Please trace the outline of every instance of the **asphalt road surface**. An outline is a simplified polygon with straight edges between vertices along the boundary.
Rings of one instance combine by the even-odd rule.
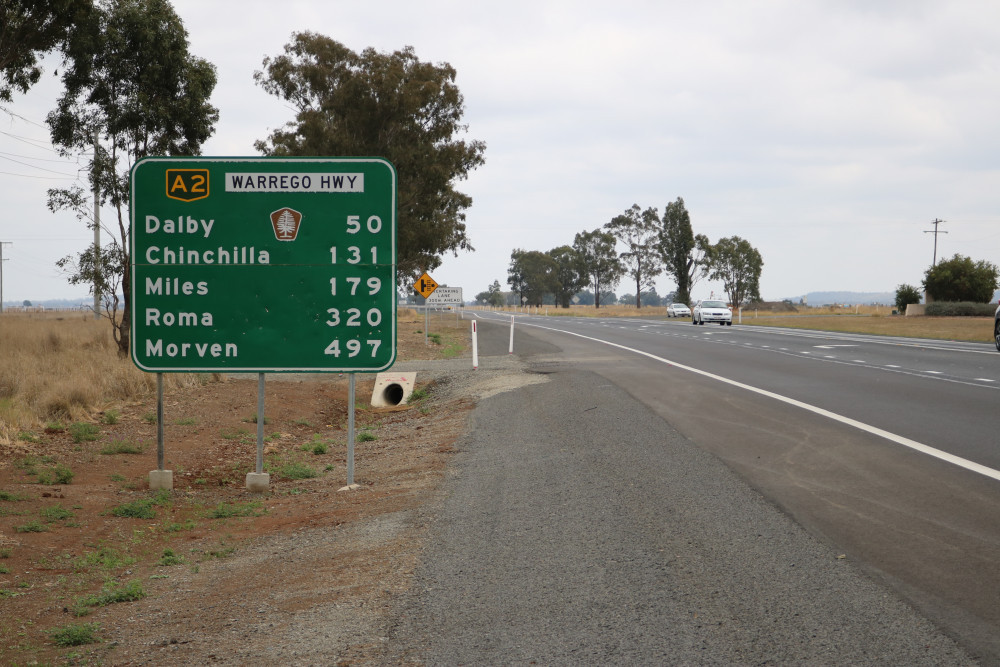
[[[391,656],[437,664],[964,664],[1000,662],[997,581],[1000,558],[1000,481],[982,473],[996,461],[987,431],[977,426],[934,427],[935,410],[983,409],[998,396],[987,375],[1000,356],[864,342],[839,342],[739,327],[695,327],[673,322],[579,321],[566,318],[533,318],[517,323],[516,354],[550,381],[485,399],[478,405],[442,505],[434,510],[431,537],[412,597],[400,610],[388,643]],[[481,356],[506,353],[508,328],[484,319],[479,327]],[[928,442],[928,454],[911,446]]]

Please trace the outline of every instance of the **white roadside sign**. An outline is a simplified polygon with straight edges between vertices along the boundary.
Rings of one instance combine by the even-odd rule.
[[[426,300],[427,305],[463,305],[462,287],[455,287],[439,286]]]

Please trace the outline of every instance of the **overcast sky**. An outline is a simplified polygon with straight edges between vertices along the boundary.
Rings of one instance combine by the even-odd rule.
[[[477,252],[447,257],[431,275],[441,284],[460,286],[469,300],[497,278],[505,288],[511,249],[542,250],[571,243],[577,232],[599,228],[633,204],[659,209],[683,196],[695,231],[715,240],[736,235],[749,241],[762,254],[761,296],[775,300],[821,290],[892,291],[901,283],[919,285],[934,256],[934,219],[941,219],[937,258],[960,254],[1000,264],[1000,4],[992,0],[880,0],[684,2],[619,0],[608,2],[534,0],[530,2],[261,0],[255,1],[173,0],[189,33],[190,51],[217,66],[219,81],[212,99],[221,117],[204,155],[256,155],[252,143],[293,118],[293,111],[253,83],[264,57],[278,55],[294,31],[318,31],[358,51],[370,46],[388,52],[410,45],[422,61],[451,63],[465,99],[468,138],[486,141],[486,164],[457,186],[475,200],[467,215],[468,235]],[[70,185],[83,165],[60,159],[52,152],[44,119],[60,90],[57,79],[50,77],[10,107],[21,119],[0,114],[0,240],[2,245],[4,302],[85,296],[87,290],[70,286],[55,267],[57,258],[79,252],[92,242],[92,233],[70,213],[49,213],[45,189]],[[704,280],[694,287],[695,299],[720,286]],[[675,288],[669,277],[657,282],[661,295]],[[635,292],[623,281],[616,293]]]

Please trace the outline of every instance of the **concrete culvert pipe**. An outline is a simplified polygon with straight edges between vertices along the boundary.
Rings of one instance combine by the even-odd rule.
[[[406,403],[413,390],[416,373],[382,372],[377,374],[373,390],[371,404],[372,408],[383,407],[391,407]]]

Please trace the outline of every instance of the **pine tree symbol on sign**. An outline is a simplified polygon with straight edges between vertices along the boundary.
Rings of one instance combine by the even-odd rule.
[[[282,241],[292,241],[296,238],[302,219],[302,214],[292,209],[286,207],[273,212],[270,215],[272,226],[277,240]]]

